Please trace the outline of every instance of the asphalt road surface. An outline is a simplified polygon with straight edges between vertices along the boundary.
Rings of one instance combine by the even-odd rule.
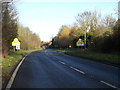
[[[54,50],[50,49],[45,49],[47,50],[36,51],[31,53],[27,56],[25,58],[19,70],[18,71],[11,88],[119,88],[120,86],[119,78],[118,75],[120,71],[119,68],[108,65],[103,64],[96,62],[80,58],[66,55],[62,53],[59,53]]]

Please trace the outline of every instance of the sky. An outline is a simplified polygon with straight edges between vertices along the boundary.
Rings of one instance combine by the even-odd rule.
[[[117,8],[118,10],[118,1],[120,0],[99,0],[101,1],[95,0],[20,0],[16,0],[15,3],[18,13],[19,18],[19,22],[25,26],[29,27],[31,31],[39,35],[42,42],[43,41],[49,41],[53,38],[52,37],[56,36],[60,29],[62,25],[73,25],[76,21],[75,17],[79,14],[77,13],[81,13],[85,11],[92,11],[92,12],[96,9],[99,13],[100,11],[103,17],[110,14],[114,15],[112,16],[116,18],[118,17],[116,13],[115,15]]]

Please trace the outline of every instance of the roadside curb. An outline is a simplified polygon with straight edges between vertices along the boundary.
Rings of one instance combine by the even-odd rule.
[[[24,56],[17,66],[15,70],[14,70],[12,75],[9,81],[8,82],[7,87],[6,85],[6,90],[9,88],[11,88],[12,85],[16,75],[21,65],[26,57],[29,53],[28,54]]]

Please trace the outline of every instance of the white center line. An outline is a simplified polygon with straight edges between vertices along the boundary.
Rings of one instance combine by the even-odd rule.
[[[115,86],[104,81],[100,81],[100,82],[105,84],[113,88],[119,88]]]
[[[65,64],[64,62],[59,61],[60,63]]]
[[[82,71],[73,67],[69,67],[73,69],[74,69],[74,70],[79,72],[83,74],[84,74],[86,73]]]

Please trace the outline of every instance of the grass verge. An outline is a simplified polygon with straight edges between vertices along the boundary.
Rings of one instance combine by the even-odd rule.
[[[90,50],[86,50],[82,49],[83,50],[77,49],[67,49],[69,50],[63,49],[65,50],[55,50],[59,52],[64,52],[66,54],[79,57],[86,58],[89,60],[92,60],[107,64],[108,64],[119,67],[120,65],[120,57],[119,53],[103,53],[95,51]]]
[[[14,52],[12,51],[10,52],[7,58],[2,59],[2,84],[4,89],[6,85],[11,76],[13,71],[17,65],[21,60],[23,57],[24,56],[29,53],[37,50],[39,50],[41,49],[38,49],[34,50],[22,50]]]

